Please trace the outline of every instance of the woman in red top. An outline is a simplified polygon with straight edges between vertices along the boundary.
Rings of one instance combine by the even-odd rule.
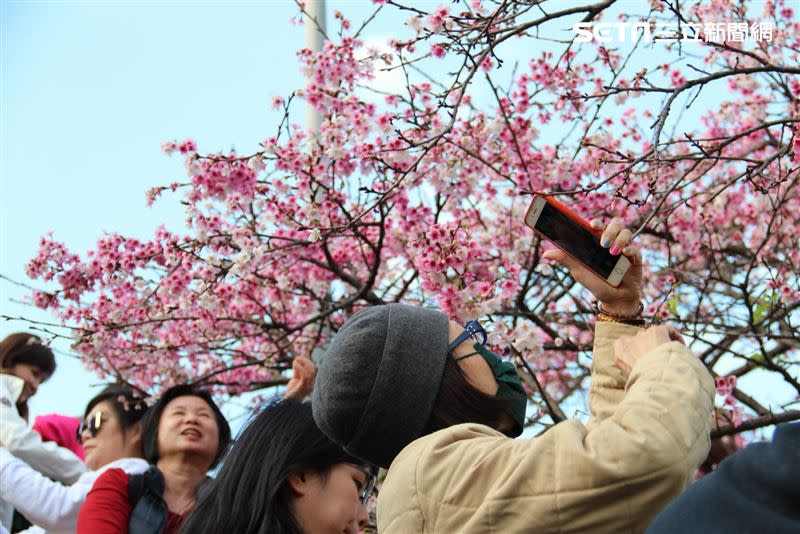
[[[195,504],[199,487],[206,479],[207,472],[216,465],[224,453],[230,438],[230,429],[227,422],[207,391],[186,385],[169,389],[149,411],[142,424],[142,431],[145,459],[158,468],[149,470],[136,486],[137,490],[129,492],[130,477],[120,469],[110,469],[97,479],[80,511],[78,519],[78,534],[123,534],[131,530],[141,534],[177,533],[183,520]]]

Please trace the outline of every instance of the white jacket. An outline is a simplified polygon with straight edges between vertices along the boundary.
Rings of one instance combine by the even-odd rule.
[[[23,532],[27,534],[47,532],[54,534],[75,532],[77,528],[77,519],[80,508],[96,479],[108,468],[119,468],[129,474],[143,473],[148,467],[148,463],[142,458],[124,458],[110,463],[95,471],[84,472],[72,486],[65,486],[44,476],[11,454],[4,448],[0,448],[0,497],[10,504],[36,526]]]
[[[86,467],[78,456],[69,450],[58,446],[52,442],[43,442],[40,435],[30,427],[17,411],[16,404],[24,388],[24,381],[16,376],[0,373],[0,445],[37,471],[50,478],[66,484],[72,484],[86,471]],[[0,497],[0,524],[10,530],[13,516],[13,508]]]

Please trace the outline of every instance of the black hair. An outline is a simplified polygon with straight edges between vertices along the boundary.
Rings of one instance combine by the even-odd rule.
[[[147,406],[141,396],[137,395],[130,386],[123,384],[110,384],[90,400],[86,407],[84,414],[84,419],[89,415],[93,408],[102,402],[108,401],[117,417],[123,435],[130,429],[140,423],[147,411]]]
[[[45,374],[44,382],[54,373],[56,366],[55,358],[51,349],[37,336],[27,333],[13,333],[4,338],[0,343],[0,369],[7,371],[17,364],[21,363],[35,366]],[[27,401],[22,403],[17,403],[17,410],[22,417],[27,419],[28,413]]]
[[[5,369],[9,369],[16,364],[24,363],[36,366],[49,378],[55,370],[56,364],[52,350],[46,345],[42,341],[38,336],[26,333],[14,333],[9,335],[0,342],[0,368]]]
[[[186,396],[198,397],[205,401],[211,409],[217,422],[219,439],[217,453],[209,468],[215,467],[225,453],[231,437],[230,426],[209,392],[195,385],[179,385],[168,389],[148,411],[141,423],[142,429],[144,458],[151,464],[155,465],[159,459],[158,442],[158,429],[161,417],[166,406],[173,400],[179,397]]]
[[[301,530],[290,506],[291,491],[285,483],[290,474],[309,468],[326,477],[332,466],[339,463],[351,463],[366,467],[375,473],[375,468],[352,456],[322,433],[313,420],[311,403],[288,398],[269,404],[251,419],[236,441],[215,479],[185,522],[181,530],[183,534],[215,534],[221,532],[234,532],[238,534],[300,534]]]
[[[456,360],[448,354],[445,364],[443,375],[431,415],[428,421],[424,434],[429,434],[461,423],[478,423],[497,429],[502,415],[508,406],[514,403],[514,399],[502,398],[487,394],[477,389],[471,384]]]

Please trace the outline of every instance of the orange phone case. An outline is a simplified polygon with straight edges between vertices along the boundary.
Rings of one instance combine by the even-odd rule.
[[[602,234],[602,230],[593,227],[583,218],[568,207],[568,206],[549,196],[539,195],[534,195],[525,216],[526,225],[542,238],[547,240],[591,271],[607,284],[612,287],[618,287],[610,284],[607,279],[573,255],[568,251],[551,240],[546,236],[534,228],[527,224],[528,213],[530,212],[537,197],[542,197],[547,202],[566,215],[599,239]]]

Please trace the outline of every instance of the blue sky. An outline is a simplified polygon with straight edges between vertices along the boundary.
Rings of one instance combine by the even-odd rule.
[[[288,24],[297,11],[292,2],[235,3],[73,2],[3,2],[0,8],[2,43],[0,161],[0,272],[15,280],[26,281],[23,264],[35,254],[39,237],[51,230],[72,249],[85,253],[105,230],[145,238],[162,222],[179,231],[183,227],[182,206],[168,196],[151,208],[145,206],[145,189],[186,177],[181,158],[171,158],[159,151],[162,140],[193,137],[201,151],[224,149],[254,150],[259,141],[273,134],[279,116],[269,107],[272,94],[287,94],[302,83],[294,52],[304,46],[304,28]],[[56,342],[59,369],[32,401],[32,414],[53,412],[80,414],[101,381],[69,356],[68,343]],[[2,314],[52,321],[51,315],[17,304],[26,291],[3,281],[0,287]],[[27,327],[24,323],[1,322],[1,336]]]

